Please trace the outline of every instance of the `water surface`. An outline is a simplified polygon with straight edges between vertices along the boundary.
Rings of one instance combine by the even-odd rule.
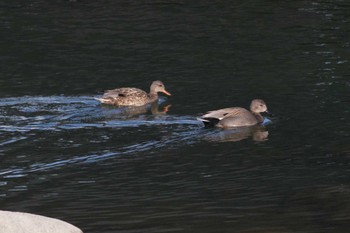
[[[304,232],[348,232],[349,227],[350,186],[348,177],[350,160],[349,135],[349,37],[349,16],[350,4],[345,1],[304,1],[282,2],[238,1],[234,3],[215,1],[195,3],[167,1],[132,3],[128,1],[48,1],[35,0],[0,3],[1,30],[0,109],[0,209],[29,212],[54,217],[73,223],[85,232]],[[234,130],[206,129],[195,118],[209,110],[232,106],[248,107],[252,98],[263,98],[274,115],[264,127],[238,131]],[[162,80],[173,95],[167,98],[162,96],[159,106],[149,109],[119,109],[102,106],[94,99],[102,94],[103,90],[124,86],[135,86],[147,91],[152,80]],[[167,105],[170,111],[162,112]]]

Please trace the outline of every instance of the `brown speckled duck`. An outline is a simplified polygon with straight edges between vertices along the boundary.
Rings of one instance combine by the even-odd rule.
[[[228,128],[246,126],[250,126],[255,125],[264,121],[264,117],[260,113],[264,112],[268,113],[266,104],[263,100],[259,99],[253,99],[250,105],[250,111],[244,108],[239,107],[235,107],[227,108],[211,111],[202,116],[197,119],[205,124],[205,126],[214,126],[222,128]]]
[[[161,92],[169,96],[171,95],[165,88],[164,84],[160,81],[153,81],[150,87],[150,93],[147,94],[146,92],[142,90],[137,88],[129,87],[119,88],[111,90],[107,90],[101,98],[97,98],[101,103],[110,105],[121,106],[140,106],[148,104],[154,102],[158,100],[158,92]]]

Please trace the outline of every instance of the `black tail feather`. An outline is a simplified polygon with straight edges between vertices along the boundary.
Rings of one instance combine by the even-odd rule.
[[[214,127],[218,124],[220,120],[216,118],[212,118],[209,117],[205,118],[200,118],[200,120],[204,123],[205,127]]]

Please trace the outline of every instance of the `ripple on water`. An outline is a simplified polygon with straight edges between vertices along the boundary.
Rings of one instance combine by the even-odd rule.
[[[1,123],[0,130],[7,131],[17,131],[46,130],[75,129],[90,127],[136,127],[144,125],[149,125],[180,124],[199,124],[191,118],[181,117],[170,117],[160,112],[158,117],[158,111],[155,116],[142,115],[150,110],[143,108],[138,110],[127,108],[121,109],[110,107],[100,106],[93,96],[67,97],[62,96],[44,97],[29,97],[9,98],[2,98],[0,105],[0,121]]]
[[[13,153],[17,161],[14,167],[3,166],[0,170],[0,175],[6,179],[20,178],[32,172],[46,171],[76,164],[84,164],[95,163],[113,158],[122,155],[137,155],[145,151],[167,147],[181,143],[190,144],[199,139],[198,133],[203,126],[191,116],[177,116],[156,111],[156,114],[151,114],[147,111],[135,114],[129,110],[102,106],[90,96],[68,97],[63,96],[35,97],[26,96],[17,98],[3,98],[0,102],[0,130],[4,135],[0,141],[0,145],[7,146],[7,154]],[[33,153],[28,155],[32,159],[22,158],[21,154],[28,152]],[[126,130],[130,138],[126,144],[124,139]],[[154,134],[155,138],[143,136],[148,134]],[[108,137],[106,130],[110,132]],[[156,132],[153,128],[157,128]]]

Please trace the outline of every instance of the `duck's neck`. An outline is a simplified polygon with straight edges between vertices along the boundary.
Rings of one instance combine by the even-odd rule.
[[[157,100],[158,99],[158,95],[157,92],[155,92],[151,90],[149,94],[148,95],[151,103],[152,102],[153,102]]]
[[[264,121],[264,117],[259,113],[253,112],[252,113],[258,121],[260,123]]]

